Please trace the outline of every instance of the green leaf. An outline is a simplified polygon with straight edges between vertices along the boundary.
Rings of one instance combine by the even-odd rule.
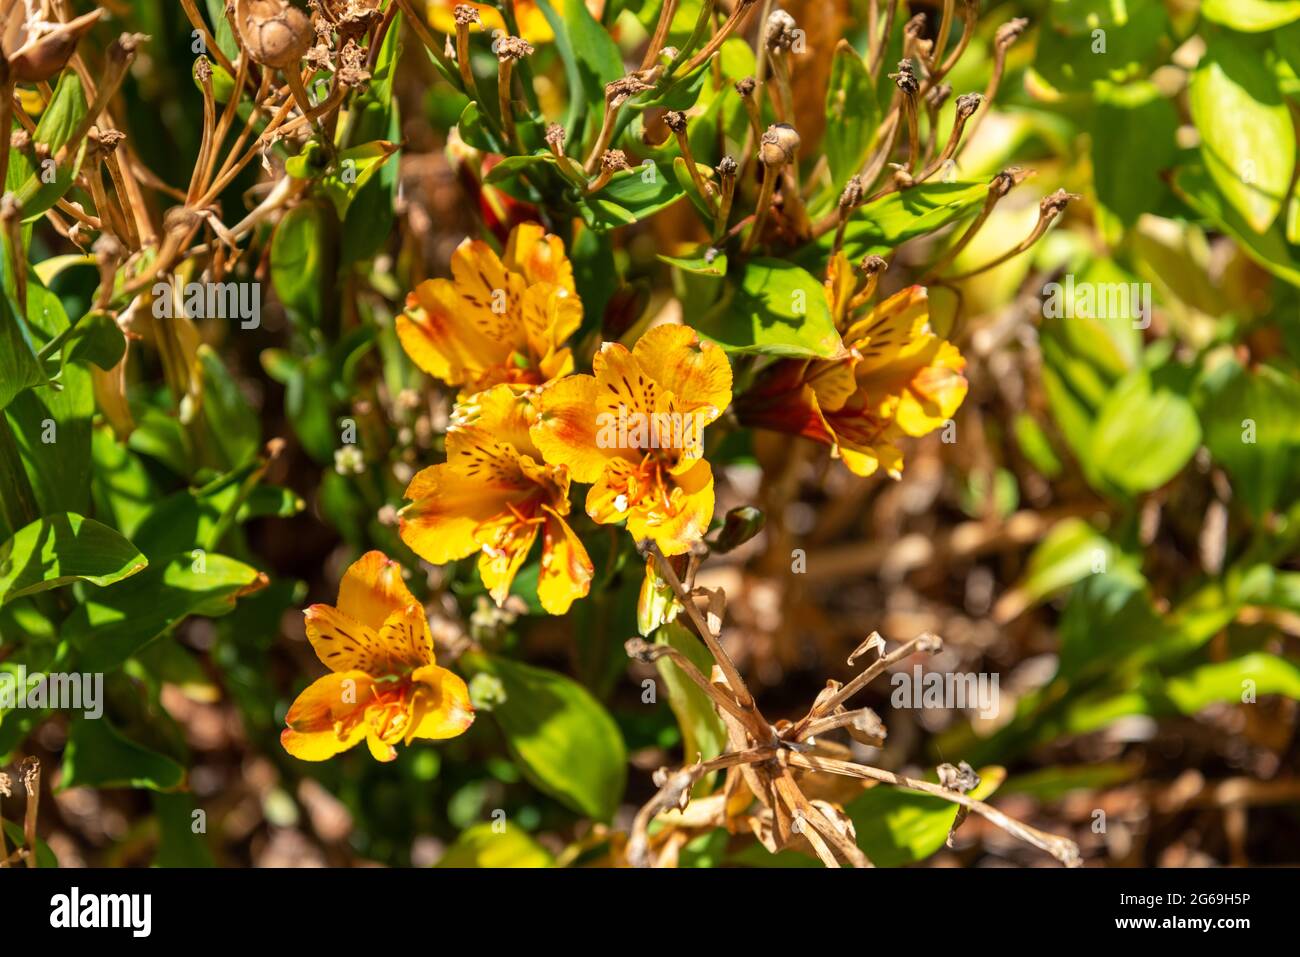
[[[607,229],[634,223],[668,207],[685,194],[670,166],[648,162],[641,166],[615,174],[604,188],[586,199],[586,208],[592,228]]]
[[[6,190],[15,192],[22,205],[24,222],[32,222],[52,206],[68,191],[80,170],[85,148],[84,141],[74,155],[51,167],[54,175],[50,177],[48,169],[34,169],[24,155],[16,151],[12,152],[5,186]],[[35,129],[33,140],[48,147],[51,159],[66,144],[84,117],[88,107],[78,74],[73,70],[64,70],[52,97]]]
[[[1288,479],[1295,477],[1300,461],[1300,419],[1295,415],[1300,406],[1300,381],[1270,366],[1260,365],[1251,373],[1234,359],[1229,359],[1207,373],[1198,385],[1195,398],[1207,446],[1214,460],[1224,466],[1232,478],[1234,493],[1257,520],[1276,506]]]
[[[483,822],[467,828],[447,850],[436,866],[440,868],[547,868],[555,865],[552,855],[517,825],[508,823],[499,832],[493,823]]]
[[[1028,608],[1090,575],[1108,568],[1115,554],[1114,545],[1081,518],[1067,518],[1057,523],[1034,550],[1023,574],[1013,587],[1000,598],[994,612],[994,619],[1000,622],[1010,621]]]
[[[853,822],[858,845],[878,867],[897,867],[923,860],[943,848],[956,815],[957,806],[941,798],[878,784],[847,804],[844,809]],[[979,769],[980,783],[968,796],[982,801],[995,791],[1005,778],[1005,769],[993,766]]]
[[[393,82],[402,46],[403,16],[399,10],[388,28],[367,88],[360,96],[355,96],[348,112],[354,115],[349,142],[365,142],[373,140],[400,141],[401,125],[397,100],[393,95]],[[398,162],[383,163],[380,171],[361,187],[347,211],[342,234],[342,259],[345,264],[369,259],[381,249],[391,230],[400,171]]]
[[[320,324],[326,311],[325,301],[333,286],[333,271],[327,244],[323,238],[333,231],[334,221],[327,208],[314,201],[297,205],[282,217],[274,232],[270,251],[272,284],[278,297],[296,323],[314,328]]]
[[[973,211],[983,203],[988,191],[988,184],[963,182],[927,182],[900,192],[895,192],[863,206],[854,214],[845,230],[844,251],[849,260],[855,262],[872,253],[892,252],[894,248],[910,239],[931,233]],[[834,230],[820,238],[817,244],[808,248],[822,259],[830,252],[834,239]],[[808,253],[800,253],[799,260],[807,268],[814,268]]]
[[[1038,32],[1033,69],[1047,85],[1066,92],[1090,92],[1124,84],[1148,73],[1162,53],[1168,53],[1169,15],[1162,0],[1052,0],[1049,17]]]
[[[202,410],[212,442],[212,448],[222,469],[231,469],[252,460],[257,454],[260,444],[260,419],[216,352],[205,343],[198,347],[197,354],[203,386],[202,399]]]
[[[507,699],[490,711],[525,776],[538,788],[581,814],[608,822],[616,810],[626,783],[626,750],[620,732],[606,710],[584,688],[563,675],[500,657],[477,653],[462,656],[461,663],[472,673],[487,673],[500,681]]]
[[[213,35],[219,49],[232,61],[237,60],[241,52],[229,19],[225,15],[225,0],[206,0],[208,15],[213,25]]]
[[[1221,192],[1255,233],[1264,233],[1277,217],[1288,194],[1296,159],[1295,135],[1289,111],[1259,50],[1228,32],[1210,35],[1207,51],[1192,76],[1189,87],[1189,101],[1192,117],[1201,138],[1201,153],[1209,173]]]
[[[1100,408],[1093,432],[1092,449],[1095,462],[1102,475],[1125,493],[1134,494],[1149,491],[1165,483],[1181,470],[1195,452],[1201,437],[1200,426],[1191,403],[1169,389],[1154,387],[1146,370],[1136,370],[1117,385]]]
[[[721,278],[726,276],[728,259],[725,253],[718,252],[710,258],[706,253],[689,257],[676,257],[659,254],[658,259],[687,273],[714,278]]]
[[[4,412],[8,417],[30,481],[42,513],[69,512],[84,514],[90,511],[91,452],[91,422],[95,409],[90,371],[80,365],[69,365],[63,371],[57,388],[52,384],[33,387],[15,397]],[[35,341],[45,343],[67,330],[69,322],[58,297],[38,283],[34,275],[29,275],[27,320]]]
[[[1197,212],[1217,228],[1233,237],[1250,257],[1265,269],[1295,286],[1300,287],[1300,263],[1288,245],[1282,231],[1276,225],[1262,233],[1255,232],[1237,210],[1225,202],[1203,169],[1179,169],[1174,180],[1175,191]]]
[[[1202,0],[1201,13],[1206,19],[1243,32],[1260,32],[1272,30],[1300,19],[1300,0]]]
[[[579,126],[588,114],[589,101],[583,74],[571,43],[566,22],[548,0],[537,0],[537,4],[554,33],[554,45],[564,66],[568,91],[568,110],[563,125],[569,138],[576,142],[581,142],[583,130]],[[599,123],[601,114],[595,114],[594,122]],[[463,115],[460,125],[464,125]]]
[[[79,717],[72,720],[63,756],[61,790],[78,787],[108,788],[115,787],[144,788],[163,791],[179,787],[185,779],[185,769],[174,760],[150,750],[124,737],[104,717],[93,720]]]
[[[1300,700],[1300,665],[1282,657],[1256,652],[1232,660],[1201,665],[1167,680],[1164,691],[1182,714],[1192,715],[1213,703],[1255,701],[1254,695],[1277,694]]]
[[[1098,97],[1089,125],[1094,187],[1104,217],[1102,222],[1109,243],[1116,243],[1125,229],[1133,226],[1142,214],[1154,208],[1169,191],[1160,174],[1174,165],[1176,153],[1175,133],[1179,121],[1174,105],[1149,83],[1136,83],[1122,88],[1124,96]]]
[[[238,595],[255,590],[263,583],[259,571],[223,555],[193,551],[150,562],[149,568],[115,587],[91,596],[74,610],[63,627],[63,636],[82,652],[81,665],[91,671],[110,671],[191,614],[214,617],[230,612]]]
[[[666,687],[670,706],[682,732],[685,763],[711,759],[721,754],[727,740],[727,731],[710,698],[701,688],[683,674],[680,668],[668,658],[660,658],[655,665]],[[660,626],[655,635],[656,644],[667,644],[680,652],[708,679],[714,664],[712,656],[700,640],[677,621]]]
[[[624,66],[620,52],[607,30],[592,17],[583,0],[565,0],[563,11],[563,26],[570,43],[578,72],[582,80],[582,91],[572,95],[586,100],[592,128],[598,128],[604,111],[605,85],[624,76]]]
[[[105,371],[113,369],[120,361],[126,350],[126,339],[117,323],[105,313],[95,311],[85,316],[76,326],[65,342],[62,355],[62,363],[79,362],[94,365]]]
[[[358,194],[398,150],[396,144],[382,140],[375,140],[340,152],[328,166],[322,169],[317,165],[324,160],[324,149],[313,142],[299,154],[286,161],[286,170],[291,176],[301,179],[316,179],[320,189],[333,205],[340,222],[346,219],[350,205]]]
[[[36,840],[37,848],[37,862],[39,868],[58,868],[59,864],[57,858],[45,842],[38,836]],[[26,846],[23,828],[19,822],[4,820],[3,825],[5,832],[15,848],[21,848]]]
[[[873,83],[861,56],[846,40],[840,40],[833,57],[825,104],[826,120],[823,149],[828,161],[835,191],[841,190],[848,179],[862,168],[872,143],[874,132],[879,121],[879,110]]]
[[[1044,429],[1033,416],[1026,412],[1020,412],[1013,422],[1013,430],[1018,448],[1032,466],[1049,479],[1055,479],[1060,475],[1064,467]]]
[[[844,347],[833,321],[822,284],[804,269],[787,261],[769,258],[757,258],[748,261],[738,277],[733,267],[728,277],[727,294],[695,324],[698,331],[716,341],[729,351],[779,356],[831,358],[843,354]]]
[[[191,796],[183,793],[160,793],[153,794],[153,803],[159,830],[159,847],[154,862],[155,866],[167,868],[210,868],[216,864],[202,832],[195,832],[195,802]]]
[[[25,322],[19,315],[16,306],[7,294],[1,294],[0,299],[0,413],[6,408],[14,398],[27,389],[45,382],[46,378],[37,355],[37,350]],[[0,248],[0,254],[8,260],[7,241]]]
[[[140,571],[148,564],[144,556],[128,541],[111,528],[76,514],[60,513],[41,518],[22,529],[0,547],[0,604],[28,595],[80,581],[86,581],[101,587],[111,585]]]

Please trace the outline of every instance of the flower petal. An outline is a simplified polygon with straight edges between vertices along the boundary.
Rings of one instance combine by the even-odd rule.
[[[588,594],[594,571],[594,566],[582,542],[563,518],[552,508],[544,506],[547,517],[544,527],[543,547],[538,584],[538,595],[543,608],[552,615],[564,615],[573,601]]]
[[[378,550],[370,550],[346,570],[340,583],[337,606],[340,611],[370,628],[378,631],[393,612],[407,607],[416,601],[403,579],[401,565]]]
[[[477,552],[482,547],[475,534],[479,526],[508,510],[505,503],[519,494],[519,480],[494,479],[487,465],[468,469],[458,462],[435,465],[422,470],[412,480],[405,493],[412,501],[399,512],[399,533],[403,541],[422,558],[434,564],[445,564]]]
[[[532,441],[529,430],[537,417],[536,401],[534,396],[520,388],[507,385],[499,385],[478,393],[457,405],[447,436],[448,459],[473,449],[485,435],[537,459],[541,458]]]
[[[540,224],[533,222],[519,224],[511,233],[504,258],[506,268],[522,274],[529,284],[545,283],[557,286],[572,294],[576,294],[572,266],[565,252],[563,242],[559,237],[547,234]]]
[[[928,363],[914,373],[902,395],[895,418],[902,430],[912,436],[924,435],[941,426],[956,413],[967,393],[968,383],[963,374],[965,360],[957,348],[948,342],[940,341]]]
[[[701,339],[691,328],[681,325],[661,325],[648,330],[633,347],[632,354],[646,374],[662,388],[674,395],[678,412],[702,412],[710,423],[721,415],[732,400],[732,370],[723,349],[715,343]]]
[[[477,534],[482,547],[477,565],[481,580],[498,606],[503,605],[510,592],[510,587],[528,555],[537,536],[539,528],[538,524],[522,522],[507,512],[497,520],[480,527]]]
[[[366,703],[373,698],[373,683],[371,677],[360,670],[327,674],[307,687],[292,704],[286,717],[287,728],[281,732],[281,743],[290,754],[303,760],[316,761],[325,760],[356,745],[366,733],[364,714]]]
[[[539,397],[539,419],[531,428],[531,437],[547,463],[567,466],[575,482],[594,483],[603,472],[614,451],[607,452],[598,445],[597,402],[597,379],[587,375],[573,375],[553,382],[541,390]]]
[[[529,287],[522,293],[518,304],[520,316],[532,354],[537,357],[547,356],[560,347],[580,327],[583,316],[583,304],[577,296],[562,287],[549,283],[538,283]]]
[[[408,745],[413,738],[441,740],[457,736],[469,728],[475,717],[467,686],[459,676],[447,669],[431,664],[413,673],[412,678],[414,685],[411,720],[406,738]]]
[[[935,338],[928,330],[929,313],[927,292],[922,286],[911,286],[881,302],[865,317],[852,325],[843,337],[846,344],[861,355],[856,369],[861,380],[862,375],[871,373],[924,347],[926,338]]]
[[[419,368],[440,381],[457,386],[478,378],[494,366],[505,364],[509,357],[510,349],[507,343],[493,340],[468,320],[467,309],[455,286],[445,278],[422,282],[407,299],[407,311],[397,317],[396,330],[403,348]]]
[[[680,475],[674,476],[668,492],[668,506],[649,497],[632,509],[628,517],[627,528],[636,540],[653,539],[666,556],[683,554],[706,533],[713,516],[715,502],[713,477],[709,463],[701,459],[692,469]]]
[[[385,742],[372,730],[368,730],[366,734],[366,742],[372,756],[381,763],[387,763],[395,760],[397,755],[396,750],[392,745]]]

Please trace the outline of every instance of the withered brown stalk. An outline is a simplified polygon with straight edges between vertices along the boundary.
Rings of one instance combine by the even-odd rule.
[[[936,651],[942,644],[936,636],[925,634],[879,656],[855,678],[842,686],[832,681],[798,722],[771,724],[763,715],[720,638],[726,597],[722,590],[688,589],[658,547],[648,543],[646,551],[715,660],[714,680],[707,679],[684,655],[667,645],[652,645],[637,637],[626,644],[628,655],[646,662],[666,657],[709,696],[728,731],[727,751],[711,760],[698,760],[671,772],[662,769],[655,777],[660,789],[636,814],[626,851],[633,866],[652,865],[650,825],[665,814],[665,829],[672,827],[672,814],[686,812],[696,784],[710,772],[727,769],[721,795],[711,795],[708,814],[689,823],[705,827],[733,826],[739,813],[763,843],[779,850],[801,836],[826,867],[873,865],[857,845],[849,819],[833,806],[810,800],[800,785],[801,774],[829,774],[885,784],[941,798],[959,806],[951,830],[955,830],[970,811],[1071,867],[1079,864],[1079,850],[1071,840],[1039,831],[964,793],[979,780],[969,768],[940,767],[940,785],[847,760],[848,750],[832,742],[816,740],[815,736],[846,727],[875,739],[884,738],[885,727],[870,709],[843,710],[844,703],[892,665],[915,653]],[[872,649],[884,651],[884,642],[875,632],[850,657],[849,664]],[[742,784],[751,794],[750,800],[733,801]],[[698,604],[702,596],[708,603],[706,612]]]

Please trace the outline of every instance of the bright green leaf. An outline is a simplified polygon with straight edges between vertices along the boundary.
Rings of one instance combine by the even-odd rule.
[[[484,672],[500,680],[506,699],[491,711],[516,761],[527,778],[541,790],[580,813],[604,821],[610,820],[621,798],[626,781],[626,750],[621,734],[608,713],[585,688],[563,675],[506,658],[477,653],[463,656],[461,664],[472,673]]]
[[[148,563],[144,556],[128,541],[111,528],[76,514],[60,513],[43,517],[25,527],[0,547],[0,604],[28,595],[79,581],[86,581],[101,587],[111,585],[144,569]]]

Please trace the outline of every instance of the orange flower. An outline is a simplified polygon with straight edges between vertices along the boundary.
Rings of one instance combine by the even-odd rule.
[[[338,607],[315,603],[304,612],[307,635],[319,658],[332,671],[306,688],[289,709],[280,741],[291,756],[310,761],[327,760],[365,739],[374,758],[387,762],[396,757],[395,743],[410,743],[414,738],[445,739],[461,734],[473,723],[474,713],[463,679],[434,663],[432,638],[424,610],[403,583],[400,566],[378,551],[369,551],[347,570],[339,587]]]
[[[945,424],[966,397],[965,361],[955,346],[930,332],[926,290],[914,285],[881,302],[866,316],[850,325],[843,337],[851,355],[841,360],[783,360],[768,368],[736,405],[741,423],[809,437],[831,446],[833,452],[857,475],[869,476],[882,466],[892,478],[901,475],[904,457],[895,443],[904,436],[922,436]]]
[[[540,415],[531,436],[547,462],[567,466],[574,480],[593,484],[586,497],[586,513],[599,523],[627,522],[627,528],[637,540],[653,539],[666,555],[682,554],[707,531],[714,509],[713,477],[709,464],[702,457],[702,428],[716,419],[731,401],[732,373],[721,347],[701,339],[687,326],[658,326],[645,333],[630,352],[620,344],[606,342],[593,361],[593,375],[573,375],[552,383],[540,392]]]
[[[406,313],[397,318],[397,333],[405,351],[421,369],[445,383],[462,387],[462,395],[470,395],[499,383],[539,385],[569,373],[573,367],[571,352],[562,344],[582,325],[582,304],[575,291],[572,268],[559,238],[546,234],[540,225],[528,222],[512,229],[503,260],[482,240],[465,240],[451,257],[452,279],[425,280],[407,297]]]
[[[569,512],[569,471],[563,466],[546,465],[530,437],[529,426],[535,417],[532,395],[503,384],[479,394],[458,407],[446,441],[448,462],[424,469],[412,479],[405,496],[413,501],[400,512],[400,536],[418,555],[437,565],[479,553],[478,569],[483,582],[498,605],[504,603],[516,575],[541,531],[543,539],[538,595],[543,607],[552,614],[564,614],[575,599],[587,595],[594,569],[587,552],[564,518]]]

